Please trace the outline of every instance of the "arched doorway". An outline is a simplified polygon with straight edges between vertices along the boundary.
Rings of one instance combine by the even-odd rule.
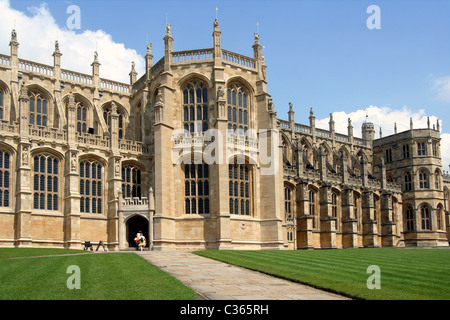
[[[148,248],[149,244],[149,236],[148,232],[149,228],[149,223],[147,219],[141,216],[137,215],[136,215],[128,219],[128,220],[126,224],[127,230],[127,237],[128,247],[136,247],[136,243],[135,243],[134,239],[140,230],[147,240],[147,243],[146,245]]]

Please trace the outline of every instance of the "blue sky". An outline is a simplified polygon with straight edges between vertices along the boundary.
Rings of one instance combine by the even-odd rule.
[[[52,17],[58,30],[58,38],[65,39],[66,23],[70,15],[66,11],[70,4],[79,5],[81,12],[81,28],[74,33],[80,35],[101,30],[113,43],[122,45],[125,49],[133,49],[138,69],[142,75],[142,58],[145,54],[147,38],[151,42],[155,62],[163,56],[163,41],[166,19],[171,24],[175,51],[212,47],[212,32],[217,6],[223,48],[252,57],[253,33],[259,31],[267,66],[268,88],[280,118],[287,119],[288,103],[293,102],[296,122],[308,124],[309,108],[313,108],[319,123],[326,127],[330,111],[334,113],[338,128],[346,128],[346,117],[352,116],[356,135],[360,134],[360,125],[367,111],[377,127],[382,127],[384,136],[393,133],[394,121],[402,132],[409,126],[409,116],[414,118],[415,127],[426,127],[426,117],[431,116],[433,125],[437,119],[442,120],[444,171],[450,163],[450,134],[450,18],[450,1],[303,1],[299,0],[281,1],[189,1],[124,1],[120,0],[110,1],[25,1],[19,0],[9,2],[9,7],[31,18],[37,13],[30,8],[36,7],[45,8],[47,16]],[[369,30],[365,22],[372,15],[365,11],[371,4],[380,7],[381,29]],[[106,56],[114,54],[99,46],[99,59],[105,61],[101,68],[107,69]],[[131,58],[121,59],[128,71],[112,79],[121,80],[128,77]],[[8,43],[1,37],[0,53],[9,53]],[[61,42],[61,52],[68,53],[69,42]],[[33,50],[23,49],[24,54],[33,55]],[[52,41],[47,55],[51,62]],[[26,35],[18,31],[19,41]],[[91,43],[89,58],[95,49]],[[63,65],[71,63],[63,57]],[[90,61],[85,64],[88,73]],[[6,34],[7,38],[11,28],[7,28]]]

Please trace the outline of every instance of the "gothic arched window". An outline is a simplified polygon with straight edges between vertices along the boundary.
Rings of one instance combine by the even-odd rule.
[[[192,133],[198,133],[204,132],[208,130],[208,92],[205,84],[199,81],[195,80],[186,85],[183,90],[183,122],[184,128],[187,132]]]
[[[425,189],[429,188],[429,180],[428,173],[424,170],[420,170],[419,173],[419,185],[421,189]]]
[[[122,166],[122,193],[124,198],[141,197],[142,186],[141,185],[141,170],[135,166],[127,165]]]
[[[102,214],[102,189],[103,182],[102,173],[102,165],[98,162],[94,160],[84,160],[80,162],[80,213],[95,213]]]
[[[437,229],[440,230],[445,230],[443,222],[444,220],[442,216],[443,210],[443,208],[441,204],[439,204],[436,209],[436,217]]]
[[[76,113],[77,125],[76,127],[79,134],[83,133],[87,133],[87,114],[88,110],[86,106],[82,103],[77,101],[75,101],[76,107]]]
[[[29,123],[33,125],[42,126],[47,126],[48,118],[48,101],[41,93],[32,91],[28,94],[30,99],[29,104],[30,118]]]
[[[404,175],[404,190],[407,191],[411,191],[412,189],[412,177],[410,172],[408,171],[406,171]]]
[[[58,159],[51,155],[44,154],[34,155],[33,181],[34,179],[33,208],[43,210],[58,210],[58,201],[59,163]]]
[[[230,214],[243,215],[250,215],[251,209],[251,189],[250,191],[251,183],[250,185],[251,177],[251,170],[247,164],[229,164],[229,204]]]
[[[285,214],[286,220],[289,220],[293,218],[293,199],[292,190],[288,187],[286,187],[284,188],[285,192],[284,200],[285,202]]]
[[[4,151],[0,151],[0,207],[9,207],[10,191],[10,176],[11,178],[10,169],[10,155],[8,152]]]
[[[119,139],[123,139],[124,135],[124,117],[122,113],[117,109],[118,117],[118,135]],[[108,128],[108,131],[111,131],[111,114],[112,110],[111,109],[111,105],[110,105],[104,109],[103,113],[103,117],[106,124]]]
[[[4,95],[2,91],[0,91],[0,119],[3,119],[4,115]]]
[[[249,121],[249,99],[248,94],[244,88],[240,84],[235,83],[228,86],[227,93],[227,101],[228,123],[228,128],[243,134],[247,132]]]
[[[315,191],[311,190],[309,190],[309,214],[313,217],[312,222],[312,226],[314,229],[317,228],[317,220],[316,222],[317,216],[317,210],[316,195]]]
[[[431,223],[430,208],[428,205],[424,204],[425,205],[422,205],[420,209],[421,215],[421,224],[422,230],[431,230]]]
[[[410,206],[409,205],[406,209],[406,218],[405,216],[406,224],[406,231],[413,231],[414,229],[414,212],[412,207]]]
[[[185,184],[185,214],[210,214],[209,170],[209,166],[204,163],[200,164],[184,164]]]

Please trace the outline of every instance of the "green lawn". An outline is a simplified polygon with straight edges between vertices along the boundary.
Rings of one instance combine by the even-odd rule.
[[[357,249],[297,251],[205,251],[195,252],[196,254],[292,280],[335,292],[342,293],[355,298],[369,299],[402,300],[450,299],[450,250],[446,249],[404,248],[359,248]],[[373,273],[367,273],[367,268],[372,265],[377,265],[380,269],[380,289],[368,289],[367,280]]]
[[[57,255],[50,257],[11,259],[7,258],[37,255],[80,253],[76,250],[48,249],[0,249],[0,300],[143,300],[192,300],[197,298],[196,293],[171,276],[162,271],[134,253],[92,253],[81,255]],[[73,273],[67,273],[68,267],[72,265],[78,266],[80,271],[80,289],[68,289],[67,282]]]

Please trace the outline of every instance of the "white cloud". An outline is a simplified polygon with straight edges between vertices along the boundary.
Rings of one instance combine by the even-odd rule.
[[[437,91],[437,98],[442,101],[446,102],[450,102],[450,76],[444,76],[433,80],[433,84],[432,89],[436,91]]]
[[[349,113],[342,111],[332,113],[335,124],[335,131],[339,133],[347,134],[348,118],[352,119],[353,133],[355,137],[361,137],[361,127],[366,118],[366,113],[368,116],[368,120],[374,124],[375,130],[375,138],[379,138],[379,131],[381,127],[383,137],[394,134],[394,123],[396,123],[398,133],[405,131],[410,129],[410,119],[412,118],[413,124],[413,128],[427,128],[429,119],[431,128],[437,125],[437,116],[427,116],[423,109],[416,112],[409,109],[405,106],[401,109],[393,109],[386,107],[371,106],[364,110],[362,109]],[[441,133],[441,153],[443,170],[446,170],[450,164],[450,134],[446,133]],[[322,119],[316,119],[316,127],[329,130],[329,117]],[[439,120],[441,130],[443,121]]]
[[[30,60],[44,64],[53,65],[54,40],[58,39],[60,50],[63,55],[61,59],[61,68],[88,74],[92,73],[91,63],[94,57],[94,51],[98,50],[98,58],[101,64],[100,69],[100,77],[123,82],[129,83],[129,73],[131,69],[131,61],[135,62],[139,78],[145,70],[145,60],[133,49],[126,48],[123,43],[114,42],[112,36],[102,30],[81,30],[74,31],[58,27],[47,5],[44,3],[37,7],[28,8],[30,16],[11,8],[9,1],[0,1],[0,53],[9,54],[10,32],[16,24],[16,31],[19,43],[19,58]]]

